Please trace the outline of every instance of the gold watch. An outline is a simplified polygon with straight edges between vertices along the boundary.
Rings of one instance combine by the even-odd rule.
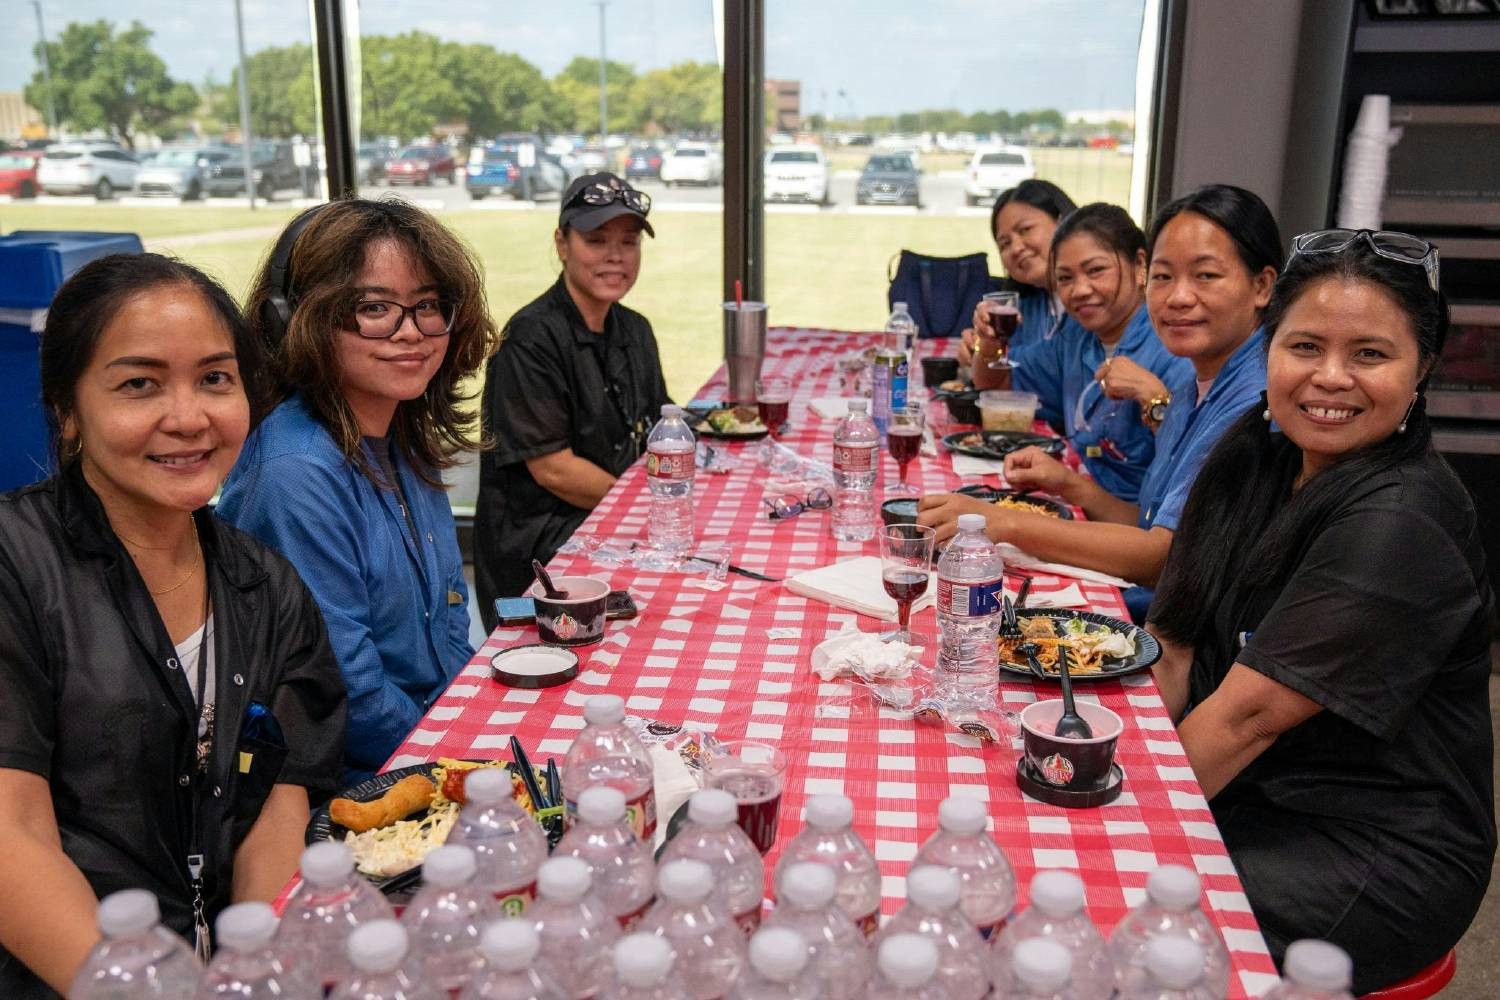
[[[1169,392],[1165,394],[1151,398],[1144,409],[1143,414],[1144,422],[1152,426],[1158,426],[1164,421],[1168,408],[1173,400]]]

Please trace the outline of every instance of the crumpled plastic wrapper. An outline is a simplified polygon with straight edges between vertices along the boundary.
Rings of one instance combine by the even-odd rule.
[[[738,461],[726,451],[704,442],[700,441],[697,446],[696,459],[696,468],[710,474],[726,474],[738,467]]]
[[[698,542],[689,556],[679,556],[662,552],[641,541],[602,537],[589,533],[575,533],[558,550],[558,554],[583,557],[601,566],[627,566],[655,573],[679,573],[716,581],[725,581],[731,552],[727,540],[703,540]]]
[[[653,765],[653,783],[658,819],[654,847],[658,848],[664,843],[671,818],[694,793],[705,785],[704,769],[706,758],[712,755],[719,742],[711,735],[698,730],[627,714],[624,720],[625,725],[641,739],[651,756]]]
[[[785,493],[805,492],[819,486],[831,489],[834,481],[832,468],[830,464],[803,456],[793,449],[768,436],[760,441],[757,456],[759,469],[766,476],[762,483],[768,492]]]

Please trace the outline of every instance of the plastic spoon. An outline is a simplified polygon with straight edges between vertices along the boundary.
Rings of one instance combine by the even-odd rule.
[[[1091,739],[1093,735],[1091,727],[1076,711],[1071,681],[1069,649],[1063,645],[1059,650],[1059,672],[1062,688],[1064,710],[1056,725],[1054,732],[1057,737],[1069,739]]]
[[[557,588],[552,582],[548,573],[539,560],[533,559],[532,564],[537,580],[542,584],[546,598],[553,600],[565,600],[568,596],[568,592]]]

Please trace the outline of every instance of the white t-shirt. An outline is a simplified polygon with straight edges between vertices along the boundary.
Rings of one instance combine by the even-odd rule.
[[[211,612],[204,625],[175,646],[178,660],[195,700],[199,699],[198,687],[200,654],[205,657],[204,668],[205,691],[201,699],[203,710],[199,720],[199,737],[201,742],[211,737],[216,686],[215,681],[215,660],[213,646],[213,616]]]

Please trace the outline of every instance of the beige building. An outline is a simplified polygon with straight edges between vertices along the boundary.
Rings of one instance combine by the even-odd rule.
[[[45,138],[47,132],[40,112],[26,104],[20,92],[0,92],[0,140],[9,141],[17,141],[22,139]]]
[[[765,84],[766,90],[766,102],[773,116],[774,131],[796,134],[801,128],[800,104],[800,81],[767,79]]]

